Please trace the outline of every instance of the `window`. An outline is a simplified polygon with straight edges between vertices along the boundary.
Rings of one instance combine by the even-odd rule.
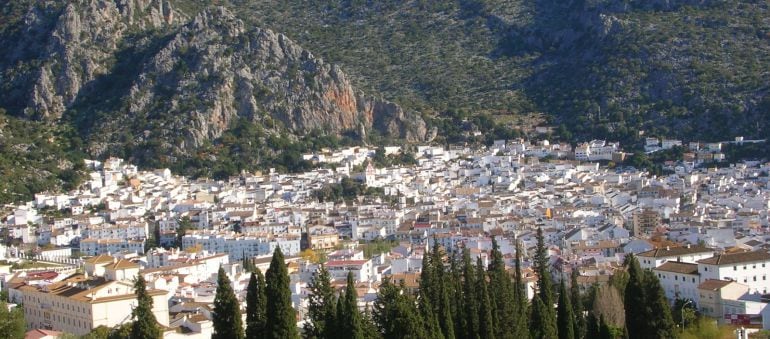
[[[737,266],[732,267],[734,268],[734,271],[737,271]]]

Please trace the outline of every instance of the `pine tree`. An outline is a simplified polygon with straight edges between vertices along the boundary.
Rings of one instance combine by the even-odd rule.
[[[560,339],[574,339],[575,337],[574,329],[575,325],[574,323],[573,308],[566,286],[563,280],[560,282],[559,301],[557,311],[558,334]]]
[[[216,293],[214,301],[213,326],[215,331],[212,335],[212,339],[240,339],[245,337],[242,321],[239,302],[234,292],[230,281],[223,268],[219,267]]]
[[[584,315],[583,303],[581,298],[580,289],[577,279],[579,274],[578,269],[573,269],[571,276],[571,284],[570,286],[571,300],[573,308],[573,314],[575,318],[574,327],[574,332],[575,338],[581,339],[585,337],[586,321]]]
[[[340,311],[341,316],[338,320],[341,331],[338,333],[346,338],[359,339],[364,339],[364,333],[362,325],[362,318],[358,306],[358,298],[352,272],[348,272],[346,289],[345,289],[341,312]]]
[[[162,338],[162,333],[158,325],[156,318],[152,311],[153,307],[153,299],[147,292],[146,287],[146,283],[142,275],[138,275],[135,280],[134,287],[135,293],[137,296],[137,305],[132,312],[132,316],[133,322],[131,326],[131,332],[130,337],[133,339],[139,339]]]
[[[483,338],[495,339],[495,331],[492,313],[493,306],[490,300],[487,285],[487,280],[481,257],[477,257],[477,261],[476,270],[477,274],[476,283],[476,292],[479,315],[479,335]]]
[[[334,291],[331,285],[331,275],[324,265],[320,265],[317,272],[315,272],[312,280],[308,286],[309,293],[308,302],[308,306],[309,328],[306,328],[306,335],[311,335],[316,338],[334,338],[334,327],[337,323],[336,318],[336,299]]]
[[[284,338],[291,339],[299,338],[298,330],[296,324],[296,317],[294,309],[292,308],[291,293],[289,286],[290,283],[288,273],[280,247],[276,247],[272,259],[270,266],[265,277],[266,281],[267,311],[267,338],[284,339]]]
[[[557,337],[556,315],[553,308],[554,302],[550,273],[548,267],[548,259],[547,250],[545,246],[542,229],[538,228],[537,233],[537,247],[534,260],[535,268],[538,274],[538,292],[533,303],[530,322],[531,322],[530,330],[533,338],[538,339],[549,339]]]
[[[246,307],[246,337],[250,339],[263,338],[266,330],[266,285],[264,277],[258,267],[251,275],[247,288]]]

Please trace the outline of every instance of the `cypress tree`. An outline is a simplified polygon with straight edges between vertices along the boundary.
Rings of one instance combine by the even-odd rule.
[[[430,298],[424,292],[421,288],[418,301],[418,309],[422,318],[423,326],[428,334],[428,338],[433,339],[442,339],[444,338],[437,318],[437,314],[431,304]]]
[[[624,293],[624,306],[626,314],[626,327],[629,333],[630,339],[642,339],[647,338],[645,330],[647,329],[645,317],[648,315],[645,310],[647,303],[646,291],[644,287],[644,276],[638,262],[632,253],[626,257],[627,271],[629,276]]]
[[[211,339],[241,339],[245,337],[243,329],[242,321],[239,303],[232,288],[230,281],[222,267],[220,267],[218,273],[216,295],[215,294],[213,321],[214,332]]]
[[[476,277],[474,268],[470,258],[470,253],[467,248],[463,250],[463,280],[462,295],[464,315],[465,320],[464,337],[472,339],[476,338],[480,338],[479,325],[479,311],[478,300],[475,292],[476,290]]]
[[[496,239],[493,236],[492,241],[491,261],[489,267],[489,293],[494,308],[492,313],[495,330],[495,336],[499,339],[514,339],[515,331],[510,330],[517,326],[516,321],[516,303],[513,283],[509,274],[505,269],[505,264],[503,257]]]
[[[434,237],[434,244],[431,252],[427,261],[430,272],[426,274],[430,282],[430,287],[426,290],[427,295],[430,299],[430,303],[438,321],[442,334],[445,339],[454,339],[455,335],[454,324],[452,312],[452,304],[450,300],[450,295],[452,288],[451,284],[448,280],[448,275],[444,268],[443,259],[443,252]],[[425,265],[421,274],[420,290],[423,290],[423,283],[426,281],[421,277],[426,271]],[[426,262],[424,257],[424,263]]]
[[[294,309],[292,308],[291,293],[289,286],[290,282],[286,265],[280,247],[276,247],[269,267],[265,276],[266,283],[267,311],[267,338],[271,338],[282,339],[286,338],[291,339],[299,338],[298,330],[296,324],[296,317]]]
[[[593,312],[589,312],[589,313],[586,319],[586,331],[585,338],[598,338],[600,334],[600,325],[598,320]]]
[[[378,296],[373,305],[373,318],[384,338],[426,338],[427,334],[424,328],[424,323],[421,319],[419,312],[415,305],[413,298],[403,293],[400,287],[395,286],[390,281],[385,280],[380,287]]]
[[[133,339],[148,339],[161,338],[162,334],[152,310],[153,306],[153,301],[151,296],[147,293],[145,279],[140,275],[138,275],[135,280],[134,287],[135,293],[137,296],[137,305],[132,312],[132,317],[133,321],[131,328],[130,337]]]
[[[645,309],[651,312],[647,315],[646,324],[646,332],[645,337],[653,339],[677,338],[676,327],[671,314],[671,309],[665,295],[665,293],[658,279],[652,271],[646,270],[644,273],[644,285],[645,293],[648,299]]]
[[[515,338],[529,338],[530,334],[529,327],[529,302],[526,287],[523,281],[523,278],[521,270],[521,250],[518,241],[516,241],[516,251],[515,255],[514,288],[515,310],[514,324],[512,328],[513,336]]]
[[[243,258],[242,263],[244,273],[245,272],[253,272],[256,268],[250,257],[247,256],[245,251],[244,250],[242,254]]]
[[[335,334],[334,327],[337,323],[336,318],[336,299],[334,290],[331,285],[331,275],[324,265],[320,265],[317,272],[315,272],[312,280],[308,286],[309,293],[308,304],[309,328],[306,328],[306,335],[313,334],[313,337],[320,338],[334,338]]]
[[[479,335],[483,338],[495,339],[495,331],[492,313],[493,306],[490,300],[487,285],[487,281],[485,271],[482,262],[481,257],[477,257],[476,273],[477,271],[476,285],[477,299],[479,315]]]
[[[614,335],[612,330],[608,323],[605,320],[603,316],[600,316],[599,323],[599,327],[598,338],[601,339],[614,339]]]
[[[264,277],[258,267],[251,275],[247,290],[246,322],[247,326],[246,331],[246,337],[250,339],[263,338],[266,328],[266,285]]]
[[[548,267],[548,257],[541,228],[537,229],[537,248],[534,260],[535,268],[538,274],[538,293],[533,304],[533,309],[531,315],[531,324],[530,329],[534,338],[539,339],[549,339],[557,337],[556,316],[554,308],[554,301],[550,273]]]
[[[584,312],[583,305],[580,292],[580,288],[577,280],[579,273],[578,269],[573,269],[571,276],[571,284],[570,286],[571,300],[573,308],[573,314],[575,319],[574,326],[574,334],[577,339],[584,338],[585,334],[586,321],[584,316]]]
[[[467,327],[465,314],[465,310],[462,297],[463,294],[462,271],[459,264],[459,259],[455,252],[450,263],[450,270],[449,274],[450,280],[448,287],[451,294],[450,300],[452,311],[452,315],[454,326],[454,332],[457,338],[461,338],[467,331],[464,329]]]
[[[362,323],[362,317],[359,310],[357,301],[358,299],[352,272],[348,272],[346,288],[344,294],[344,300],[342,304],[341,316],[338,320],[341,328],[340,335],[346,338],[359,339],[365,339]]]
[[[575,339],[574,326],[575,328],[573,312],[573,307],[563,279],[560,284],[559,301],[557,311],[558,334],[560,339]]]

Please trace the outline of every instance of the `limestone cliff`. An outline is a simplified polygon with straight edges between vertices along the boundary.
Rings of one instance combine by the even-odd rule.
[[[236,118],[244,117],[273,131],[286,131],[298,135],[317,128],[332,133],[354,132],[363,135],[374,128],[384,135],[411,141],[423,140],[427,134],[425,123],[418,115],[404,111],[398,105],[356,91],[340,68],[324,62],[280,33],[246,25],[225,7],[210,7],[193,16],[174,9],[172,0],[81,0],[56,6],[32,5],[24,18],[18,40],[21,46],[2,61],[4,80],[17,90],[0,104],[28,117],[43,120],[74,120],[86,134],[91,153],[118,152],[127,144],[140,145],[150,140],[161,143],[161,149],[175,153],[188,152],[222,135]]]

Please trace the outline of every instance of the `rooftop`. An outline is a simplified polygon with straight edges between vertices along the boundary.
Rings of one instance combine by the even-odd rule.
[[[701,264],[718,265],[728,265],[742,263],[755,262],[762,261],[766,261],[770,260],[770,253],[763,251],[754,251],[752,252],[728,253],[716,255],[710,258],[702,259],[697,262]]]
[[[700,246],[696,245],[697,246],[670,247],[662,248],[658,248],[648,251],[637,254],[641,257],[654,257],[652,258],[667,257],[678,256],[698,253],[713,252],[714,250],[710,248],[704,246]]]

